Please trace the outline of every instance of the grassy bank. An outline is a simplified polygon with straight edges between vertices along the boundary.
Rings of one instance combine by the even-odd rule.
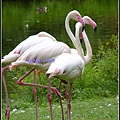
[[[107,98],[87,99],[83,101],[76,100],[78,99],[72,101],[72,105],[71,112],[72,110],[71,119],[74,120],[118,120],[118,102],[116,97],[112,98]],[[22,108],[18,109],[14,108],[11,112],[11,120],[35,120],[35,105],[31,104],[27,106],[29,107],[25,109]],[[39,106],[39,120],[49,120],[50,115],[49,110],[49,105],[47,104],[45,105],[43,105]],[[53,104],[53,108],[54,120],[61,120],[61,111],[60,107],[58,103],[54,103],[56,104]],[[66,103],[67,102],[63,101],[64,111],[65,113],[66,109]],[[3,113],[2,116],[2,120],[5,120],[4,115]],[[24,103],[19,103],[22,104]],[[66,113],[65,116],[66,118]],[[13,104],[15,104],[14,102]],[[39,102],[40,104],[40,101]]]

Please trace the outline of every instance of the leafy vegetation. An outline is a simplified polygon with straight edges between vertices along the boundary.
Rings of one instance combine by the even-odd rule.
[[[95,113],[95,115],[91,116],[91,115],[90,111],[95,112],[94,108],[91,111],[91,107],[92,101],[93,99],[93,105],[96,104],[98,108],[99,107],[101,103],[99,105],[99,100],[104,100],[108,99],[108,101],[111,100],[114,102],[113,97],[115,100],[118,93],[118,37],[113,35],[110,41],[103,45],[101,41],[99,39],[99,50],[93,57],[91,61],[85,68],[84,75],[80,78],[76,79],[73,85],[73,89],[72,96],[74,116],[73,117],[77,118],[79,115],[79,111],[81,117],[88,120],[91,119],[95,120],[94,119],[98,117],[100,120],[103,119],[111,119],[115,117],[115,119],[117,119],[117,103],[113,103],[116,105],[116,107],[110,108],[105,108],[104,110],[99,108],[99,112]],[[25,114],[27,113],[28,114],[33,117],[33,112],[31,115],[31,110],[33,110],[34,105],[34,101],[33,96],[32,87],[23,86],[19,86],[17,85],[18,90],[15,93],[11,94],[10,98],[11,110],[13,111],[14,109],[21,110],[21,109],[26,111]],[[45,110],[44,109],[40,107],[46,107],[45,109],[48,109],[47,93],[47,89],[37,88],[38,105],[39,105],[41,112]],[[46,85],[48,84],[46,76],[43,73],[37,76],[37,78],[38,82],[36,83]],[[17,78],[21,78],[19,77],[24,74],[29,68],[18,67],[16,71],[19,71],[16,75]],[[32,74],[25,78],[24,82],[29,82],[33,83],[33,74]],[[54,78],[52,82],[52,86],[58,87],[59,85],[59,80],[55,78]],[[63,84],[61,92],[62,92],[63,99],[64,105],[65,103],[65,85]],[[53,100],[53,104],[57,104],[57,102],[59,102],[58,98],[53,94],[52,93]],[[22,114],[24,115],[23,113],[15,113],[14,112],[15,116]],[[4,100],[2,105],[4,111],[5,105]],[[80,113],[81,109],[86,112],[86,114],[81,112]],[[81,108],[77,108],[78,104],[80,104]],[[110,112],[114,111],[113,115]],[[55,116],[59,116],[60,114],[55,113],[58,114]],[[45,113],[41,115],[46,116]],[[101,112],[102,116],[98,113]],[[89,104],[91,106],[90,108],[89,106],[88,108]],[[80,102],[75,102],[75,101],[79,101]],[[98,105],[97,104],[96,102],[98,102]],[[48,115],[49,115],[49,111],[48,114],[46,113]],[[14,115],[11,116],[14,117]],[[24,68],[24,73],[23,71]]]
[[[111,40],[104,45],[99,41],[99,51],[93,57],[91,62],[86,66],[83,76],[79,79],[75,81],[74,88],[76,90],[72,90],[77,94],[73,98],[80,97],[80,99],[89,98],[93,98],[94,96],[105,97],[116,96],[118,93],[118,40],[117,36],[112,36]],[[80,94],[78,96],[78,90]]]

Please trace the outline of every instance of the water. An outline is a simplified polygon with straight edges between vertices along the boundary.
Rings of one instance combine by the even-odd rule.
[[[107,1],[89,0],[83,1],[81,0],[81,2],[56,1],[52,0],[54,1],[38,2],[29,2],[11,1],[3,1],[2,6],[2,56],[6,55],[7,54],[16,46],[22,41],[26,39],[28,36],[36,34],[40,32],[41,31],[45,31],[49,33],[54,36],[57,40],[62,41],[69,45],[70,47],[74,47],[68,36],[65,30],[65,23],[64,23],[66,16],[70,11],[75,9],[79,11],[83,17],[84,16],[87,15],[91,17],[97,24],[97,31],[95,34],[91,27],[91,26],[86,25],[85,29],[89,39],[92,47],[93,53],[94,55],[97,51],[99,46],[98,47],[98,42],[99,38],[103,43],[105,43],[110,40],[110,39],[113,34],[116,35],[118,34],[118,5],[116,0],[112,1],[106,0]],[[12,71],[10,74],[9,70],[7,71],[6,72],[5,77],[7,80],[7,82],[9,93],[14,93],[16,84],[16,80],[12,80],[15,76],[15,75]],[[39,14],[37,8],[39,6],[47,7],[47,12],[45,13]],[[75,21],[70,21],[70,26],[73,32],[74,32]],[[3,91],[3,97],[4,95],[4,89]]]

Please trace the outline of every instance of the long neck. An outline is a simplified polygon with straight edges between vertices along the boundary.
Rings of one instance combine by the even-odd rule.
[[[69,36],[71,40],[75,47],[75,42],[74,44],[75,38],[71,30],[69,24],[70,18],[69,14],[66,18],[65,22],[65,26],[67,33]]]
[[[70,26],[69,26],[70,16],[69,15],[66,17],[66,20],[65,20],[65,27],[68,34],[77,51],[76,48],[78,53],[82,58],[84,60],[84,54],[83,54],[83,51],[80,42],[79,42],[79,29],[77,29],[75,34],[76,34],[76,37],[75,38],[70,28]],[[77,38],[76,38],[77,37]]]
[[[85,31],[85,29],[82,33],[85,44],[86,49],[87,53],[85,57],[85,64],[86,64],[91,60],[92,56],[92,49],[87,36]]]
[[[75,34],[75,38],[76,38],[75,42],[75,46],[79,55],[81,56],[84,61],[85,61],[84,54],[84,53],[80,42],[79,37],[80,32],[82,32],[82,30],[80,30],[81,25],[80,27],[76,27]]]

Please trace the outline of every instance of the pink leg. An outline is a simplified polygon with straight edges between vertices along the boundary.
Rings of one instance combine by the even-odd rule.
[[[69,101],[69,106],[70,104],[69,111],[70,115],[71,114],[70,110],[71,112],[71,100],[72,88],[72,83],[70,83],[70,88]]]
[[[24,86],[31,86],[44,88],[48,89],[48,86],[38,85],[39,84],[26,83],[25,83],[21,81],[26,77],[32,72],[36,69],[34,68],[32,69],[20,78],[17,82],[19,85]],[[52,87],[51,88],[51,89],[57,97],[61,98],[61,94],[60,93],[56,88]]]
[[[62,102],[62,98],[60,93],[56,88],[52,87],[51,86],[51,81],[50,79],[49,86],[45,86],[36,84],[26,83],[22,82],[22,80],[26,77],[32,72],[34,71],[34,68],[32,69],[20,78],[17,82],[19,85],[24,86],[32,86],[36,87],[47,88],[48,90],[48,99],[50,106],[50,108],[51,120],[53,120],[52,109],[52,98],[50,92],[51,89],[58,98],[59,96],[59,98]],[[64,120],[64,116],[63,119]]]
[[[48,98],[50,105],[51,119],[52,120],[53,120],[52,111],[52,103],[51,105],[52,101],[52,98],[50,92],[51,89],[58,98],[59,96],[59,99],[62,99],[60,92],[55,88],[53,87],[51,87],[51,82],[50,80],[50,84],[49,82],[50,86],[49,84],[50,87],[41,85],[29,83],[25,83],[21,81],[26,77],[32,72],[36,69],[34,68],[32,69],[20,78],[17,82],[19,85],[24,86],[31,86],[45,88],[49,89],[48,92],[49,90],[48,94]],[[63,118],[63,120],[64,120],[64,119]]]
[[[60,103],[62,114],[62,120],[64,120],[64,113],[62,103],[62,99],[60,99]],[[58,90],[60,93],[61,91],[60,92],[61,89],[62,81],[60,79],[60,84]]]
[[[7,106],[6,110],[5,117],[6,118],[9,120],[10,118],[10,106],[9,101],[7,88],[6,83],[4,76],[4,72],[9,66],[9,65],[5,67],[3,67],[1,71],[2,71],[2,80],[3,82],[6,95],[6,102]]]
[[[68,91],[68,83],[66,86],[66,93],[65,91],[66,96],[67,108],[67,120],[70,120],[70,107],[71,109],[70,101],[70,97]]]
[[[38,120],[38,110],[37,97],[37,93],[36,86],[34,86],[33,89],[34,98],[35,102],[36,110],[36,120]],[[34,84],[36,84],[36,70],[34,70]]]
[[[58,90],[60,93],[62,83],[61,79],[60,82]]]
[[[48,91],[48,101],[50,106],[50,110],[51,120],[53,120],[52,105],[52,97],[50,92],[51,88],[51,78],[49,78],[49,82]]]
[[[74,83],[70,83],[70,92],[69,97],[70,95],[70,100],[69,103],[71,101],[71,97],[72,91],[72,84]]]

